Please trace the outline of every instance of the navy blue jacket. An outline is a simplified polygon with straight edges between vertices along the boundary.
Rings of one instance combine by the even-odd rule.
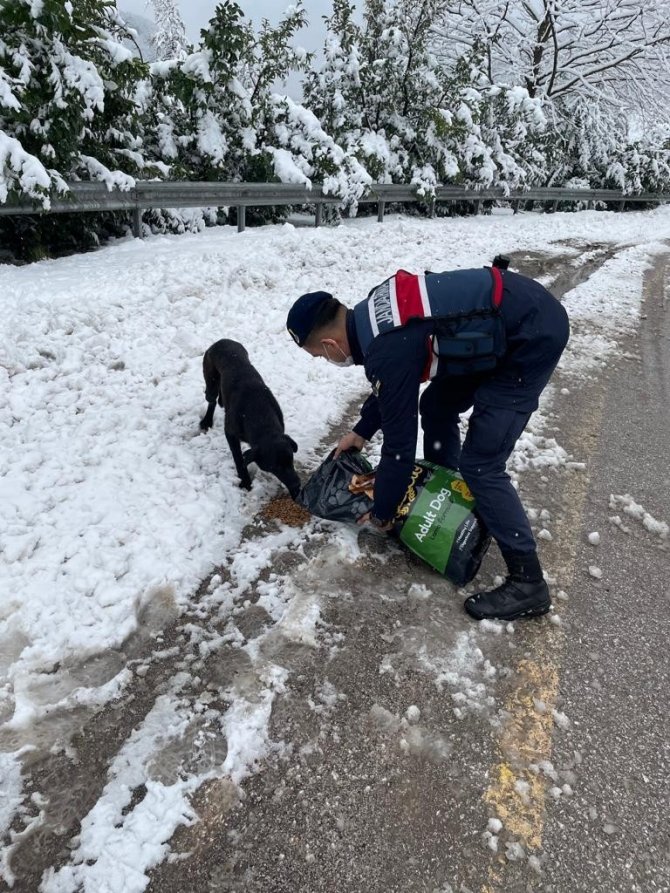
[[[419,390],[431,360],[429,346],[435,331],[435,317],[412,319],[372,337],[368,324],[369,302],[367,298],[347,314],[347,334],[355,364],[363,366],[374,391],[362,407],[360,420],[353,430],[368,441],[380,428],[383,435],[382,457],[376,475],[373,514],[383,522],[392,518],[407,489],[416,456]],[[567,315],[558,301],[538,282],[508,271],[502,271],[503,287],[500,315],[505,332],[505,349],[490,371],[476,373],[481,381],[476,393],[475,401],[529,413],[537,408],[539,395],[547,381],[567,340],[568,330]],[[446,316],[451,305],[459,315],[482,307],[482,273],[486,273],[490,297],[492,289],[490,270],[458,271],[458,280],[452,279],[451,274],[427,274],[425,280],[430,290],[438,289],[437,305],[443,307]],[[459,288],[439,291],[440,284],[458,281]],[[443,379],[449,375],[438,367],[435,379]]]

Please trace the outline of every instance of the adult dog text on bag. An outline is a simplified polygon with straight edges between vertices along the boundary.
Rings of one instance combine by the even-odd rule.
[[[415,538],[420,542],[427,536],[438,517],[440,511],[446,502],[450,502],[450,492],[448,488],[444,487],[438,493],[434,495],[423,517],[423,521],[415,534]]]

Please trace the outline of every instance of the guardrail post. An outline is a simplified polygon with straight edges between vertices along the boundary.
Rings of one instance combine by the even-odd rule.
[[[385,203],[382,199],[378,203],[378,212],[377,219],[379,223],[384,223]]]
[[[243,232],[246,227],[246,206],[237,206],[237,228],[238,232]]]
[[[142,238],[142,212],[139,207],[135,207],[132,211],[132,226],[133,234],[135,238]]]
[[[587,210],[593,210],[594,208],[594,202],[590,200],[587,203]]]
[[[556,213],[558,209],[559,203],[558,201],[554,201],[552,206],[552,210],[555,214]]]
[[[322,223],[323,211],[323,203],[317,203],[316,205],[315,226],[320,227]]]
[[[478,216],[481,212],[481,204],[482,204],[481,200],[476,200],[474,203],[474,214]]]
[[[520,200],[516,200],[512,202],[513,214],[518,214],[520,209]]]
[[[429,216],[431,219],[436,217],[436,201],[434,197],[430,199],[429,206]]]
[[[618,210],[621,212],[625,210],[626,202],[625,200],[619,203]]]

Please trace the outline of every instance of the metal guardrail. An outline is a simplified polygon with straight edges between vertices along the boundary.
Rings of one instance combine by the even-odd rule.
[[[54,213],[78,213],[127,210],[133,212],[133,231],[136,236],[141,237],[141,212],[150,208],[237,207],[238,231],[244,231],[246,223],[246,208],[276,205],[316,205],[316,226],[321,225],[324,205],[340,203],[340,198],[323,192],[322,185],[314,184],[311,190],[301,185],[286,183],[243,183],[195,181],[137,181],[130,190],[108,189],[104,183],[90,182],[69,183],[69,192],[51,197],[51,209],[45,211],[31,199],[13,196],[0,206],[0,215],[38,215]],[[629,203],[651,203],[660,204],[670,202],[670,194],[652,193],[625,194],[621,191],[602,189],[571,189],[560,187],[543,187],[507,191],[501,187],[475,190],[457,186],[439,186],[434,197],[426,198],[418,193],[418,187],[412,185],[375,183],[370,186],[364,196],[359,199],[359,204],[378,204],[378,221],[383,222],[386,204],[393,202],[420,202],[430,204],[432,213],[437,203],[461,202],[472,203],[476,214],[485,200],[511,203],[516,211],[524,203],[541,202],[551,204],[555,210],[561,201],[586,202],[590,208],[597,202],[616,203],[621,210]]]

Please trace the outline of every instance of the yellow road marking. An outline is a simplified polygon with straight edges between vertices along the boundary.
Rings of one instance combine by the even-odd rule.
[[[517,667],[517,684],[505,707],[511,716],[503,729],[499,744],[502,760],[494,767],[492,781],[485,795],[485,800],[503,824],[508,834],[512,834],[527,849],[538,849],[541,845],[542,814],[544,806],[544,781],[541,775],[529,767],[549,758],[551,750],[553,720],[552,711],[555,707],[559,680],[558,670],[551,664],[540,664],[535,660],[523,660]],[[537,709],[535,699],[544,702],[544,713]]]
[[[560,682],[560,661],[565,639],[563,627],[544,624],[530,645],[530,655],[519,661],[515,668],[515,685],[504,705],[507,718],[498,739],[498,759],[490,773],[490,783],[483,797],[492,815],[500,819],[508,836],[521,844],[528,856],[542,849],[547,781],[544,775],[530,767],[551,759],[553,738],[553,711],[556,706]],[[589,487],[588,473],[580,472],[564,476],[563,510],[555,525],[554,542],[543,550],[546,563],[562,588],[569,590],[574,582],[575,561],[583,511]],[[595,450],[604,411],[605,392],[599,389],[597,397],[590,405],[588,416],[581,419],[575,437],[585,458],[590,459]],[[504,852],[499,852],[490,864],[487,881],[481,886],[481,893],[504,893],[508,888],[505,878],[508,862]]]

